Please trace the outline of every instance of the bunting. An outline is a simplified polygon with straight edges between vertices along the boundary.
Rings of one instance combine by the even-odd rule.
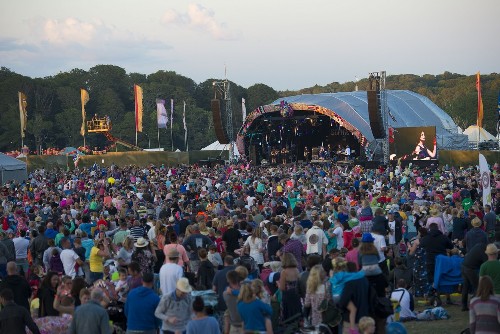
[[[143,128],[142,122],[143,114],[143,91],[141,87],[137,85],[134,85],[135,105],[135,122],[136,132],[142,132]]]
[[[165,104],[165,100],[160,99],[156,99],[157,111],[157,119],[158,129],[167,127],[168,119],[167,110],[166,112]]]
[[[21,138],[24,138],[27,124],[27,98],[25,94],[21,92],[18,92],[20,118]]]
[[[477,126],[480,128],[482,128],[483,115],[483,105],[481,93],[480,74],[480,72],[477,72],[476,84],[476,88],[478,93],[478,109],[477,122]]]
[[[86,104],[89,100],[89,96],[88,92],[84,89],[81,89],[81,100],[82,116],[82,120],[81,131],[80,132],[82,136],[85,136],[85,127],[86,115],[85,106]]]

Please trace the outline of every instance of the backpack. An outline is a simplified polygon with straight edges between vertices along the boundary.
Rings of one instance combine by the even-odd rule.
[[[369,305],[370,313],[373,317],[386,319],[386,318],[394,313],[392,303],[389,298],[385,297],[379,297],[374,287],[370,285],[369,292]]]

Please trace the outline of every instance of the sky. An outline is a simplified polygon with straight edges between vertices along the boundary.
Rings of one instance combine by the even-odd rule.
[[[260,82],[279,90],[292,90],[335,82],[341,83],[367,77],[369,72],[384,71],[388,74],[440,74],[446,71],[469,75],[480,71],[484,74],[500,72],[500,0],[494,0],[266,0],[200,0],[194,1],[172,0],[82,0],[2,0],[0,4],[0,66],[30,77],[46,77],[77,68],[87,70],[96,65],[109,64],[120,66],[128,72],[150,74],[161,70],[172,71],[190,78],[199,83],[211,78],[224,78],[225,67],[228,79],[246,88]]]

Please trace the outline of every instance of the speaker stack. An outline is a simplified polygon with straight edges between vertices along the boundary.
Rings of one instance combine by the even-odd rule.
[[[368,90],[367,93],[368,108],[371,131],[375,139],[385,139],[386,135],[383,123],[383,120],[381,112],[380,97],[379,91],[373,90]]]
[[[219,99],[212,99],[211,102],[211,106],[214,126],[216,137],[220,144],[229,144],[230,142],[229,136],[228,136],[226,127],[222,119],[221,110],[221,104]]]

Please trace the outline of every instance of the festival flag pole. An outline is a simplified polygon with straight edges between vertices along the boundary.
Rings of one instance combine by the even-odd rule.
[[[141,87],[137,85],[134,85],[135,105],[135,123],[136,129],[135,144],[137,147],[138,143],[138,132],[142,132],[143,130],[142,122],[143,110],[143,91]]]
[[[158,143],[158,148],[160,148],[160,128],[167,128],[168,118],[167,112],[165,108],[165,100],[160,99],[156,99],[157,111],[157,115]]]
[[[171,148],[172,152],[174,151],[173,134],[173,119],[174,105],[174,101],[175,100],[171,99],[171,120],[170,118],[171,124],[170,134],[171,136]]]
[[[26,111],[27,103],[27,99],[25,94],[21,92],[18,92],[19,106],[20,115],[21,135],[21,150],[23,149],[24,145],[24,140],[27,122],[27,109]]]
[[[479,151],[480,138],[480,134],[482,126],[483,116],[483,105],[481,93],[480,74],[479,70],[477,73],[476,80],[476,86],[478,97],[478,113],[477,117],[478,135],[478,149]]]
[[[185,141],[186,153],[188,150],[187,131],[186,114],[186,103],[187,102],[183,101],[183,124],[185,132]]]

